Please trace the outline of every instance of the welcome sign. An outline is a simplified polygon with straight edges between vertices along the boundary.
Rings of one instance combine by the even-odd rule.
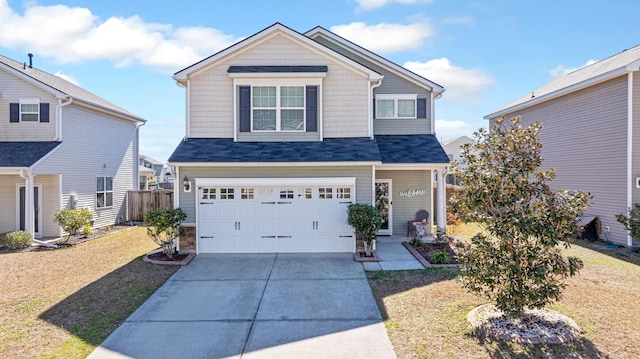
[[[426,194],[426,190],[422,189],[410,189],[406,191],[402,191],[399,193],[400,197],[406,197],[408,198],[418,196],[422,196]]]

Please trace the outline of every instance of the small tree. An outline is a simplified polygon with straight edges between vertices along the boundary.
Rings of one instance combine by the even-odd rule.
[[[519,126],[520,118],[512,118],[510,126],[505,125],[503,118],[496,120],[489,133],[482,128],[475,133],[475,142],[463,148],[462,155],[467,164],[466,168],[455,168],[455,174],[461,182],[462,190],[454,194],[451,203],[454,210],[466,222],[478,222],[489,235],[479,234],[473,237],[469,249],[460,255],[462,284],[470,291],[480,293],[496,302],[498,308],[511,317],[521,316],[526,308],[541,308],[550,302],[561,299],[561,291],[565,286],[563,279],[576,274],[583,264],[577,257],[564,257],[557,246],[562,240],[567,248],[579,229],[574,221],[587,207],[591,196],[585,192],[561,190],[553,191],[548,184],[555,176],[554,170],[536,171],[542,163],[541,151],[542,145],[538,138],[541,128],[538,122],[526,127]]]
[[[348,207],[348,214],[347,223],[353,227],[356,234],[356,238],[363,241],[366,256],[372,256],[372,249],[374,240],[377,238],[377,233],[381,227],[382,223],[382,219],[379,214],[377,209],[373,206],[365,204],[350,204]]]
[[[87,226],[90,228],[92,217],[92,212],[88,209],[85,208],[81,209],[62,209],[55,211],[53,217],[55,222],[57,222],[67,234],[65,237],[65,244],[69,240],[71,235],[77,234],[78,230]]]
[[[622,224],[629,233],[629,234],[633,239],[638,240],[640,239],[640,203],[635,203],[633,209],[628,209],[627,214],[621,213],[615,216],[618,222]]]
[[[172,258],[175,253],[175,239],[180,236],[183,232],[181,224],[187,217],[180,207],[175,209],[155,210],[147,212],[144,216],[144,221],[147,228],[147,233],[157,245],[161,246],[163,252],[167,257]]]

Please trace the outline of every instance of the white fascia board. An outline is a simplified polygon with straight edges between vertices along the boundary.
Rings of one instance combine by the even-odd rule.
[[[332,58],[344,63],[358,72],[368,76],[369,81],[376,81],[382,77],[382,75],[338,53],[328,49],[324,46],[305,36],[279,23],[276,23],[270,27],[259,32],[201,61],[178,72],[173,75],[174,80],[181,83],[212,66],[234,53],[240,54],[245,51],[253,45],[258,44],[269,38],[279,31],[296,39],[315,52],[325,57]]]
[[[445,163],[425,163],[413,164],[399,163],[397,164],[384,164],[376,166],[376,171],[393,170],[441,170],[448,167],[451,164]]]
[[[139,117],[135,116],[108,108],[88,101],[73,97],[74,104],[80,104],[80,105],[97,111],[129,122],[138,123],[146,123],[147,121]]]
[[[626,67],[619,68],[589,79],[563,88],[547,94],[535,97],[532,99],[496,112],[484,116],[484,118],[489,120],[498,117],[533,106],[552,99],[578,91],[585,88],[614,78],[623,75],[628,72]]]
[[[281,186],[298,186],[321,185],[336,185],[351,186],[355,185],[356,177],[309,177],[307,178],[195,178],[195,183],[197,187],[206,186],[231,186],[235,187],[242,186],[258,186],[262,187]]]
[[[11,73],[31,84],[43,90],[56,96],[57,99],[65,99],[69,97],[67,94],[60,91],[36,79],[13,68],[2,63],[0,63],[1,66]]]
[[[168,166],[189,167],[305,167],[303,166],[312,167],[333,167],[356,166],[369,166],[382,164],[380,161],[352,161],[350,162],[347,161],[343,162],[169,162]]]
[[[305,33],[304,35],[310,38],[317,34],[323,35],[345,47],[366,57],[397,75],[410,81],[421,87],[427,86],[432,92],[439,93],[443,93],[445,88],[423,77],[418,75],[407,69],[386,59],[383,57],[355,44],[321,27],[317,27]]]
[[[21,170],[26,171],[29,169],[26,167],[0,167],[0,175],[19,175]]]

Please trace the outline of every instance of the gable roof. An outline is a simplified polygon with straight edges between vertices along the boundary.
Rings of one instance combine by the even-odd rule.
[[[62,142],[0,142],[0,167],[10,167],[14,168],[19,167],[30,167],[56,148]]]
[[[408,164],[429,163],[448,164],[450,161],[444,150],[435,136],[431,134],[422,134],[420,135],[376,135],[376,141],[380,151],[382,163],[397,164]]]
[[[460,141],[464,143],[468,143],[473,142],[473,139],[471,137],[464,135],[462,136],[461,136],[451,139],[442,142],[442,145],[445,146],[445,147],[458,141]]]
[[[570,93],[625,74],[629,72],[640,70],[640,45],[623,51],[610,57],[579,69],[554,80],[530,93],[523,96],[507,105],[500,108],[485,116],[486,119],[490,119],[523,109],[548,100]]]
[[[253,35],[242,40],[233,45],[214,54],[175,73],[173,77],[177,82],[182,82],[188,79],[191,75],[199,72],[213,65],[217,62],[245,48],[249,47],[270,36],[275,33],[279,32],[296,39],[310,48],[340,61],[352,68],[367,75],[370,81],[376,81],[381,79],[382,75],[371,69],[348,58],[322,45],[302,34],[278,22]]]
[[[0,55],[0,67],[24,79],[61,99],[67,98],[71,98],[76,101],[90,105],[128,118],[135,121],[145,122],[145,120],[130,112],[68,81],[60,77],[38,69],[34,67],[25,66],[25,64]]]
[[[320,26],[318,26],[313,29],[305,33],[304,35],[312,39],[314,36],[321,35],[339,44],[376,63],[390,71],[421,86],[426,86],[430,88],[433,93],[440,94],[445,91],[444,87],[417,74],[387,59],[364,48],[328,30]]]

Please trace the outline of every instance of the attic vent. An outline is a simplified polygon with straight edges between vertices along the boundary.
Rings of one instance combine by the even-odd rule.
[[[29,68],[32,68],[33,60],[33,54],[29,53],[28,52],[29,62]]]

